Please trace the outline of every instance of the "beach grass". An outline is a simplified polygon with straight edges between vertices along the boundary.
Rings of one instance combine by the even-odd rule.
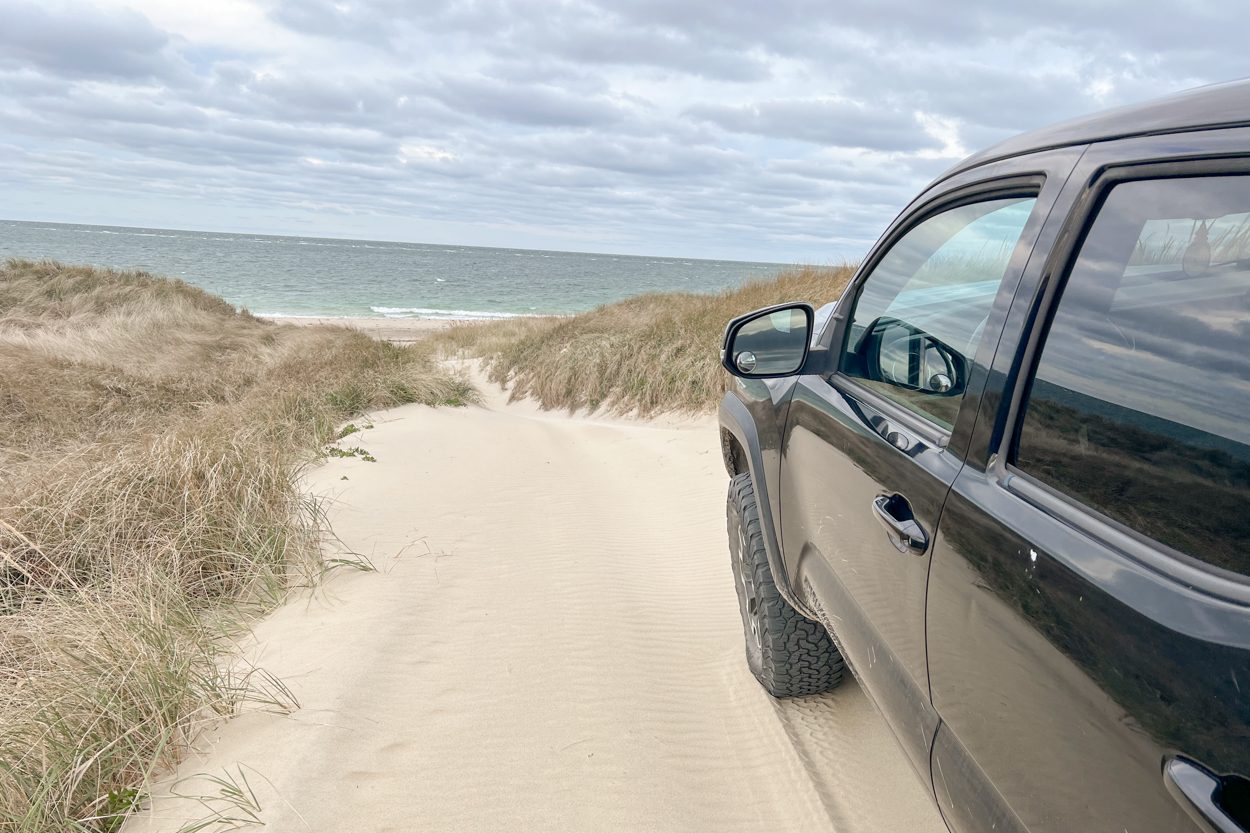
[[[526,318],[458,324],[430,338],[444,355],[481,357],[492,381],[509,384],[513,399],[531,397],[548,409],[596,409],[647,416],[664,412],[696,413],[715,407],[731,380],[718,363],[723,328],[731,318],[757,308],[788,301],[806,301],[818,306],[839,297],[854,269],[849,266],[795,267],[774,277],[715,294],[665,293],[644,294],[570,317]]]
[[[303,469],[322,455],[344,421],[363,412],[413,402],[451,406],[473,400],[472,386],[440,369],[429,347],[399,347],[347,329],[285,327],[265,322],[183,282],[141,274],[11,259],[0,267],[0,656],[0,832],[115,831],[151,777],[175,763],[204,722],[235,711],[249,701],[275,709],[293,705],[283,684],[232,657],[248,618],[277,604],[288,587],[312,582],[324,571],[322,513],[300,488]]]

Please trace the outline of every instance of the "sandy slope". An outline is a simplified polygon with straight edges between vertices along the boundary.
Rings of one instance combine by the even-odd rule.
[[[313,486],[339,496],[331,517],[344,541],[372,558],[383,573],[339,576],[312,597],[291,603],[256,628],[255,659],[290,683],[303,707],[290,716],[252,713],[230,722],[208,738],[206,755],[187,761],[179,775],[244,773],[256,790],[270,831],[818,831],[941,831],[942,824],[880,719],[853,682],[827,696],[779,704],[764,694],[747,672],[724,540],[724,476],[712,423],[635,423],[570,419],[496,401],[484,408],[431,410],[416,405],[385,413],[361,441],[380,461],[337,460],[317,470]],[[204,807],[183,799],[158,801],[153,815],[133,820],[127,830],[170,830],[205,815]],[[184,794],[212,795],[217,787],[193,778],[178,788]]]

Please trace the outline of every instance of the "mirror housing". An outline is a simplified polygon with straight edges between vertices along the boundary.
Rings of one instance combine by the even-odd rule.
[[[796,374],[803,368],[811,348],[814,313],[812,306],[805,303],[787,303],[759,309],[733,319],[726,327],[720,357],[722,366],[730,373],[741,378],[760,379],[784,377]]]
[[[928,333],[905,321],[889,316],[883,316],[874,320],[868,327],[861,342],[860,355],[867,378],[901,388],[935,396],[958,396],[963,394],[968,380],[968,361],[963,355]]]

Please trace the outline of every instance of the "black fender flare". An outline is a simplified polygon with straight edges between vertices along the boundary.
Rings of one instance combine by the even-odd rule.
[[[743,473],[744,467],[751,475],[759,511],[765,551],[774,582],[782,596],[793,606],[809,618],[816,618],[793,590],[782,555],[781,541],[775,524],[756,422],[744,402],[732,393],[727,393],[722,400],[718,412],[723,460],[730,477]],[[741,455],[733,453],[734,444],[742,451]]]

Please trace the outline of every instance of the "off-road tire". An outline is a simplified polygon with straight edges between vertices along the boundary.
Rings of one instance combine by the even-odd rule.
[[[777,590],[766,554],[755,493],[750,473],[735,476],[730,484],[727,503],[727,520],[730,552],[746,643],[746,654],[750,670],[769,693],[780,698],[816,694],[836,687],[843,680],[844,660],[823,625],[804,616],[784,599]]]

